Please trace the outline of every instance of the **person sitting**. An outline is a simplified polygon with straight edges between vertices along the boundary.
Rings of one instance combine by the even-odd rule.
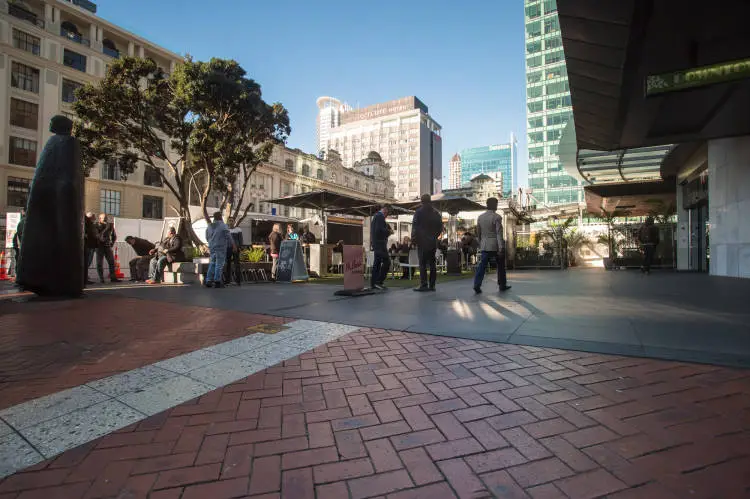
[[[129,261],[130,273],[131,276],[130,281],[137,282],[145,281],[148,277],[148,273],[149,263],[152,258],[152,252],[155,248],[155,245],[147,240],[129,235],[124,239],[135,251],[137,256]]]
[[[153,250],[149,252],[154,256],[150,262],[149,273],[149,279],[145,282],[148,284],[158,284],[162,279],[164,270],[167,265],[176,262],[182,261],[183,257],[182,248],[182,242],[181,238],[177,233],[175,227],[170,227],[167,237]]]

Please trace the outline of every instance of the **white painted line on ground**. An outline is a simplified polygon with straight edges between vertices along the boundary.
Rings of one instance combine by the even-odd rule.
[[[17,405],[0,411],[0,479],[35,464],[216,389],[227,385],[359,329],[360,327],[319,321],[298,320],[285,324],[285,329],[275,334],[256,333],[82,385]]]

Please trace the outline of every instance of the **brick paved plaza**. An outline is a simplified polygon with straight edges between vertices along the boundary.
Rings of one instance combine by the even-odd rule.
[[[28,403],[49,412],[51,405],[31,400],[110,376],[155,364],[171,370],[169,358],[204,348],[234,356],[241,342],[263,337],[277,352],[296,342],[301,350],[321,340],[315,348],[272,365],[228,384],[196,376],[202,367],[184,374],[219,388],[151,415],[139,405],[138,421],[54,456],[47,442],[36,445],[47,458],[0,481],[0,498],[275,498],[473,498],[490,497],[737,498],[750,495],[750,370],[514,345],[370,328],[344,328],[314,341],[315,328],[331,331],[338,326],[215,309],[176,305],[110,295],[68,302],[0,303],[0,369],[2,373],[0,416],[7,422]],[[18,427],[0,432],[0,449],[7,454],[11,436],[39,437],[17,422]],[[88,314],[90,308],[116,310],[117,314]],[[283,337],[297,325],[303,328],[297,336]],[[69,431],[44,422],[49,431]],[[0,454],[7,467],[10,457]]]

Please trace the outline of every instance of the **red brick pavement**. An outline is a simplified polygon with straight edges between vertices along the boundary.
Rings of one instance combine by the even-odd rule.
[[[389,499],[506,497],[511,498],[737,498],[750,496],[750,372],[716,367],[508,345],[380,330],[361,330],[343,338],[45,462],[0,482],[0,499],[60,498],[226,498],[233,497],[313,499],[384,497]]]
[[[0,300],[0,409],[88,382],[249,334],[245,329],[256,324],[289,322],[284,319],[238,312],[119,297],[97,296],[79,300],[21,303]]]

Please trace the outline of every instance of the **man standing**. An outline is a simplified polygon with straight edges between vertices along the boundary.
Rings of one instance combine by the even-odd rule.
[[[94,258],[94,256],[99,244],[96,217],[93,212],[87,212],[84,221],[84,284],[89,285],[94,283],[89,278],[88,273]]]
[[[144,239],[132,236],[128,236],[124,239],[135,251],[137,256],[129,261],[130,273],[130,281],[137,282],[144,281],[148,278],[147,274],[152,254],[152,250],[156,249],[154,244]]]
[[[271,278],[274,282],[276,280],[278,265],[278,260],[280,248],[283,238],[281,234],[281,226],[278,224],[274,224],[271,232],[268,237],[269,243],[269,250],[272,260],[272,267]]]
[[[96,252],[97,262],[97,270],[101,284],[104,283],[103,260],[106,259],[109,267],[111,282],[119,282],[115,273],[115,267],[114,256],[112,248],[117,239],[114,224],[109,222],[105,213],[99,214],[99,223],[97,224],[98,244]]]
[[[477,237],[479,240],[479,249],[481,253],[481,257],[480,262],[476,271],[474,282],[474,291],[478,294],[482,292],[481,287],[488,262],[490,257],[494,256],[497,263],[498,279],[499,291],[508,291],[511,287],[507,283],[505,264],[505,244],[503,232],[502,219],[496,212],[498,205],[498,198],[489,198],[486,204],[488,210],[478,217],[477,224]]]
[[[436,261],[437,239],[443,231],[442,215],[432,206],[431,196],[428,194],[423,194],[421,198],[421,207],[417,209],[413,218],[412,229],[412,240],[417,244],[420,273],[420,286],[414,289],[415,292],[435,291],[436,279]],[[428,265],[430,270],[429,287],[428,286],[427,273]]]
[[[656,246],[660,243],[659,230],[654,224],[654,217],[647,217],[643,226],[639,230],[638,237],[639,241],[643,248],[643,264],[641,268],[642,273],[650,274],[650,268],[653,262]]]
[[[230,234],[233,244],[227,248],[227,254],[224,275],[224,282],[227,284],[231,283],[233,270],[236,285],[241,286],[240,250],[243,245],[243,236],[241,228],[235,226],[235,222],[233,218],[229,216],[228,221],[228,225],[230,228]]]
[[[216,212],[213,216],[213,221],[208,227],[206,233],[206,238],[208,243],[210,255],[210,260],[205,283],[205,287],[211,287],[220,288],[224,287],[223,282],[223,269],[226,262],[227,249],[234,246],[229,227],[223,221],[221,212]]]
[[[174,262],[182,261],[184,257],[182,250],[182,242],[181,238],[177,233],[175,227],[171,226],[169,230],[167,237],[156,247],[148,252],[153,255],[149,265],[149,279],[145,282],[148,284],[156,284],[162,281],[163,273],[166,266]]]
[[[381,290],[385,290],[384,282],[387,276],[390,265],[390,259],[388,253],[387,241],[392,231],[386,220],[388,213],[388,206],[384,205],[373,217],[371,221],[370,234],[371,249],[374,251],[374,258],[371,279],[371,288]]]

